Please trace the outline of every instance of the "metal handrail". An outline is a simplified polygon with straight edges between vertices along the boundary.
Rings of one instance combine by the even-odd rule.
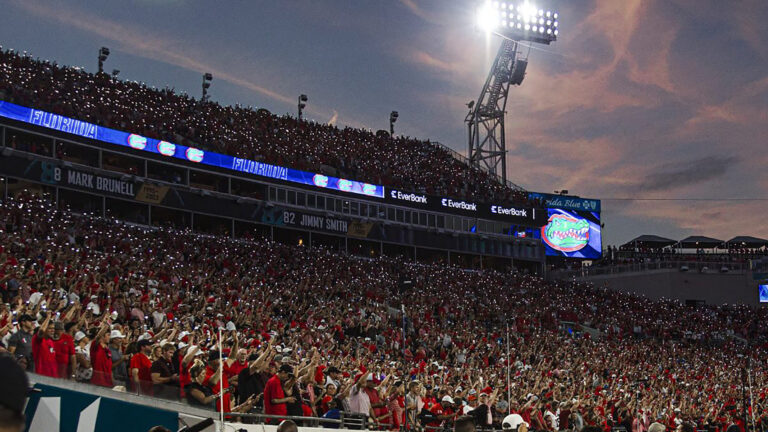
[[[643,263],[638,263],[614,266],[593,266],[570,270],[555,270],[550,273],[551,277],[558,278],[579,278],[603,275],[611,275],[640,272],[659,270],[680,270],[682,266],[686,266],[691,271],[701,270],[706,267],[713,275],[723,267],[728,267],[729,273],[743,273],[748,271],[749,267],[748,263],[721,261],[673,261],[659,261]]]
[[[223,415],[231,417],[254,418],[259,419],[272,419],[302,421],[307,421],[327,423],[338,424],[344,424],[343,417],[345,416],[342,413],[342,419],[331,419],[320,417],[294,416],[282,415],[276,415],[257,413],[228,412]]]
[[[224,413],[225,417],[233,418],[237,417],[241,419],[255,419],[258,424],[264,424],[266,420],[274,419],[275,420],[291,420],[302,423],[318,426],[339,425],[340,428],[344,429],[361,430],[375,428],[377,429],[385,425],[370,422],[367,415],[340,411],[340,419],[332,419],[323,417],[297,416],[267,414],[255,412],[242,413],[240,412],[234,412]]]

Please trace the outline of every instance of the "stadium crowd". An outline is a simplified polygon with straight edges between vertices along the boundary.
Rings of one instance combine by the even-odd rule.
[[[658,422],[672,430],[684,423],[721,431],[734,424],[744,430],[743,407],[760,430],[768,423],[763,411],[768,389],[765,356],[767,310],[735,306],[689,308],[673,301],[659,302],[569,282],[548,282],[533,276],[492,271],[469,271],[442,265],[423,265],[388,257],[367,259],[338,255],[322,249],[280,244],[260,239],[235,239],[167,229],[159,230],[69,212],[40,197],[22,193],[0,205],[0,334],[1,350],[35,373],[213,408],[222,406],[226,412],[261,412],[277,416],[300,415],[339,418],[341,412],[365,415],[380,429],[450,426],[457,415],[468,414],[479,426],[498,425],[507,414],[518,413],[533,431],[581,430],[589,425],[608,431],[620,425],[633,432],[659,432]],[[404,277],[414,281],[411,287],[398,283]]]
[[[106,74],[89,74],[78,68],[66,67],[0,48],[0,99],[116,129],[203,149],[277,165],[393,187],[407,191],[466,198],[484,197],[489,199],[520,203],[527,203],[527,195],[523,192],[504,186],[486,172],[472,168],[452,156],[445,148],[430,142],[404,137],[378,136],[371,131],[298,120],[290,116],[276,116],[263,109],[254,109],[238,106],[223,106],[214,102],[203,102],[167,88],[159,90],[140,83],[118,80]]]

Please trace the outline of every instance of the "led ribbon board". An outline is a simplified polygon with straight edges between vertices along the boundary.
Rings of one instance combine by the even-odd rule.
[[[278,180],[371,197],[384,198],[384,186],[376,185],[312,173],[211,152],[115,130],[90,123],[6,102],[0,100],[0,116],[10,119],[91,139],[131,148],[135,150],[153,153],[168,157]]]

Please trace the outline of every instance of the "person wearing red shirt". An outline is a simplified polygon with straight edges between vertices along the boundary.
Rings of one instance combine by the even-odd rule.
[[[248,359],[248,351],[244,347],[232,352],[237,352],[236,356],[229,359],[224,362],[224,371],[230,384],[233,388],[232,393],[237,394],[237,388],[239,385],[238,381],[240,372],[249,366]]]
[[[265,414],[272,415],[287,415],[287,407],[286,403],[291,403],[295,402],[295,397],[285,397],[283,389],[283,382],[287,381],[289,377],[293,375],[293,369],[290,365],[282,364],[277,373],[267,381],[264,392],[264,400]]]
[[[392,421],[390,430],[399,430],[401,425],[404,424],[404,397],[405,387],[403,381],[398,380],[393,384],[391,393],[388,398],[388,402],[387,407],[388,411],[392,413]]]
[[[76,359],[75,355],[74,342],[73,336],[64,331],[64,327],[63,323],[57,321],[54,325],[54,332],[53,339],[59,378],[67,379],[74,376],[74,371]]]
[[[41,375],[55,378],[58,377],[58,369],[56,361],[56,355],[54,346],[54,342],[52,338],[54,331],[54,326],[50,325],[50,314],[44,321],[32,338],[32,353],[35,365],[35,372]]]
[[[376,379],[370,380],[366,380],[366,386],[362,389],[367,395],[369,399],[371,410],[371,415],[374,421],[383,425],[387,425],[391,424],[391,415],[386,406],[386,402],[382,400],[376,387],[380,382]]]
[[[325,393],[320,403],[318,415],[321,416],[330,410],[330,403],[336,395],[337,391],[335,384],[332,382],[327,382],[325,386]]]
[[[452,419],[454,415],[452,408],[454,404],[454,401],[452,397],[446,394],[441,400],[439,404],[435,404],[430,408],[430,412],[431,412],[436,416],[435,420],[427,425],[431,427],[439,428],[444,421]]]
[[[225,392],[223,397],[220,398],[216,408],[217,411],[221,411],[223,406],[224,412],[231,412],[231,396],[228,390],[229,388],[226,370],[222,375],[220,372],[220,355],[218,351],[213,350],[209,351],[208,364],[206,368],[206,377],[202,385],[208,385],[215,394],[223,387]]]
[[[247,359],[248,357],[248,353],[246,349],[242,348],[237,351],[236,357],[234,360],[226,369],[227,374],[231,377],[236,377],[244,368],[248,367],[248,363]]]
[[[92,384],[111,388],[114,386],[112,378],[112,361],[111,352],[108,346],[110,333],[108,323],[104,321],[98,331],[91,344],[90,350],[91,362],[93,372],[91,380]]]
[[[140,351],[131,358],[130,367],[130,374],[134,389],[138,391],[138,394],[152,396],[153,394],[153,385],[151,377],[151,371],[152,363],[148,356],[151,352],[152,348],[152,343],[148,340],[144,339],[136,343]]]
[[[199,352],[200,354],[199,347],[193,345],[188,348],[184,356],[179,355],[179,374],[180,396],[183,401],[186,397],[185,387],[192,383],[191,369],[194,364],[193,360]]]

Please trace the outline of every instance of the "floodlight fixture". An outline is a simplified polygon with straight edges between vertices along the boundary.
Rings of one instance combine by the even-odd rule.
[[[513,0],[507,1],[485,0],[477,10],[477,24],[480,29],[489,33],[496,33],[502,36],[518,41],[528,41],[546,44],[556,41],[559,33],[558,13],[550,10],[541,9],[528,0]]]
[[[525,41],[547,45],[557,40],[559,21],[559,16],[557,12],[540,8],[538,3],[551,0],[477,0],[476,26],[485,31],[487,36],[494,34],[502,38],[497,55],[479,97],[474,105],[468,104],[469,112],[465,119],[468,126],[469,163],[499,177],[502,183],[523,191],[523,189],[507,181],[506,156],[505,117],[510,86],[520,86],[526,74],[528,59],[521,52],[521,42]]]
[[[306,101],[307,103],[308,99],[307,95],[303,94],[301,94],[298,98],[298,119],[301,120],[303,116],[303,111],[306,106]]]
[[[105,47],[101,47],[99,50],[98,61],[98,72],[99,74],[103,73],[103,69],[104,63],[107,59],[110,54],[110,52],[109,48]]]
[[[400,114],[396,111],[392,111],[389,118],[390,124],[390,135],[394,137],[394,124],[397,120]]]
[[[204,73],[203,75],[202,88],[202,97],[201,101],[205,102],[206,101],[208,100],[208,89],[210,88],[213,77],[211,73]]]

